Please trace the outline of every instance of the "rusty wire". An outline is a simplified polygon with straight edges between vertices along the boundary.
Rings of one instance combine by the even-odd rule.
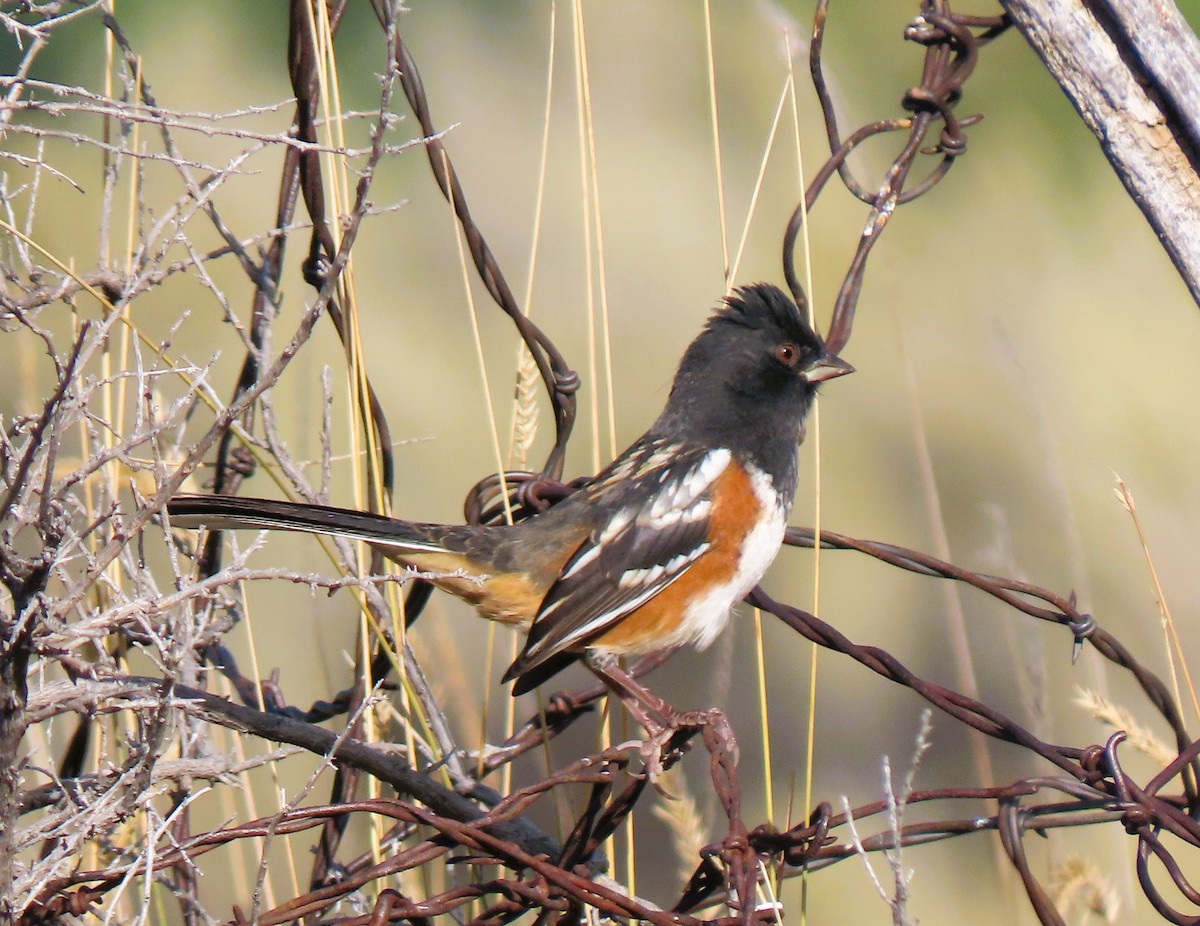
[[[484,900],[472,924],[499,926],[527,913],[578,921],[584,906],[612,917],[679,926],[767,922],[772,916],[753,904],[759,860],[783,864],[786,874],[816,870],[856,854],[858,848],[835,833],[848,819],[820,802],[803,823],[783,833],[744,823],[736,764],[717,724],[697,725],[726,823],[725,838],[707,848],[670,914],[599,880],[601,842],[623,824],[645,794],[646,780],[630,773],[631,754],[615,748],[578,760],[509,795],[496,794],[475,781],[448,788],[428,769],[359,741],[355,725],[339,736],[314,724],[344,713],[354,718],[364,690],[360,686],[302,710],[290,707],[277,688],[248,679],[218,642],[204,656],[230,679],[243,705],[157,679],[124,679],[189,716],[270,740],[292,743],[337,762],[338,775],[329,802],[193,835],[177,827],[173,846],[154,856],[154,872],[175,872],[188,891],[192,862],[210,850],[245,839],[324,828],[308,889],[253,918],[258,923],[283,923],[324,914],[354,891],[440,859],[476,870],[478,878],[414,900],[392,887],[379,891],[370,912],[321,921],[348,923],[426,922]],[[987,705],[916,675],[889,652],[853,641],[813,615],[754,591],[749,598],[807,638],[916,693],[950,718],[1037,755],[1055,772],[994,787],[967,786],[912,793],[910,803],[996,802],[993,815],[958,815],[870,835],[861,846],[870,852],[996,830],[1042,924],[1063,920],[1026,859],[1023,836],[1064,827],[1118,823],[1137,840],[1138,880],[1154,908],[1173,924],[1199,921],[1163,895],[1150,876],[1156,859],[1184,900],[1200,909],[1200,896],[1161,837],[1167,832],[1188,847],[1200,847],[1196,765],[1200,742],[1192,741],[1168,688],[1074,600],[1028,583],[972,572],[915,551],[822,530],[822,547],[853,549],[901,569],[970,584],[1027,617],[1063,625],[1077,646],[1089,645],[1133,677],[1172,729],[1179,757],[1143,786],[1126,775],[1119,760],[1120,735],[1101,746],[1050,744]],[[784,234],[784,275],[798,303],[805,301],[791,260],[801,221],[835,174],[870,211],[832,311],[827,344],[838,352],[848,343],[868,258],[895,209],[929,191],[967,150],[964,129],[979,119],[954,112],[983,45],[1006,30],[1005,18],[962,16],[942,0],[926,0],[904,37],[926,47],[921,78],[900,100],[908,115],[879,120],[842,137],[825,80],[822,53],[828,3],[821,0],[815,20],[809,64],[831,151]],[[555,413],[557,440],[541,472],[485,477],[466,499],[466,519],[482,524],[499,518],[501,485],[509,487],[518,517],[542,510],[579,486],[558,481],[574,418],[577,377],[551,341],[523,314],[469,209],[467,196],[437,130],[413,56],[400,38],[392,4],[371,0],[388,40],[389,63],[420,125],[433,176],[457,214],[481,280],[533,353]],[[307,280],[328,295],[341,253],[329,228],[318,150],[289,148],[284,160],[273,236],[254,275],[251,338],[232,403],[252,414],[249,398],[263,375],[259,354],[274,307],[293,212],[302,202],[312,228],[305,266]],[[85,913],[145,864],[142,859],[62,876],[44,884],[22,922],[37,923]],[[314,143],[319,99],[311,27],[314,0],[291,0],[288,68],[296,101],[295,136]],[[562,732],[592,708],[604,690],[597,687],[559,696],[477,766],[482,777]],[[379,863],[368,854],[337,864],[345,822],[361,814],[390,819],[396,848]],[[587,790],[588,798],[561,845],[530,823],[530,810],[567,788]],[[854,175],[846,158],[863,143],[898,131],[904,141],[880,181],[870,185]],[[217,451],[216,489],[233,492],[245,468],[226,437]],[[380,683],[394,667],[382,640],[373,653],[359,653],[359,676]],[[359,773],[393,785],[397,798],[358,799],[353,792]],[[386,436],[385,412],[369,386],[362,417]],[[385,440],[374,465],[385,488],[392,487],[391,453]],[[219,546],[210,546],[197,557],[202,577],[220,569]],[[886,802],[873,802],[850,812],[858,823],[886,813]],[[324,305],[342,341],[348,336],[341,308],[329,297]],[[720,899],[731,906],[732,914],[705,919],[693,912]],[[429,588],[419,583],[409,593],[408,619],[419,613]],[[908,185],[911,170],[922,155],[938,158],[923,179]],[[336,31],[349,0],[329,0],[326,11]],[[813,546],[813,532],[793,527],[786,538],[795,546]],[[646,658],[634,672],[648,671],[670,654]],[[251,922],[234,906],[230,923]],[[1161,793],[1178,779],[1179,794]]]
[[[794,251],[803,220],[835,170],[849,192],[871,207],[849,268],[835,301],[826,343],[832,353],[839,353],[849,341],[867,260],[896,208],[925,194],[944,178],[956,159],[966,153],[967,139],[963,129],[981,119],[977,115],[959,119],[954,110],[962,95],[962,86],[974,70],[980,46],[1006,31],[1008,18],[955,15],[946,0],[922,0],[920,13],[908,27],[903,37],[926,47],[920,83],[906,91],[901,104],[912,117],[885,119],[863,126],[842,141],[835,110],[824,73],[822,53],[829,1],[819,0],[809,50],[810,75],[821,107],[831,155],[812,180],[802,203],[797,205],[784,232],[782,270],[797,305],[803,308],[808,302],[794,268]],[[859,146],[875,136],[906,130],[906,140],[874,192],[854,176],[846,159]],[[919,153],[941,157],[925,179],[906,190],[905,184]],[[927,134],[935,126],[941,126],[935,145],[922,149]]]
[[[543,473],[554,480],[561,476],[567,447],[576,416],[576,396],[580,383],[579,377],[556,346],[525,313],[517,302],[482,232],[469,211],[468,200],[448,152],[432,119],[431,110],[417,66],[401,38],[396,34],[395,62],[403,90],[423,132],[430,168],[445,198],[452,204],[480,279],[497,305],[510,318],[536,363],[552,406],[556,428],[556,440],[543,467]],[[394,27],[387,4],[379,0],[372,0],[380,21],[386,28]]]
[[[924,575],[950,579],[970,585],[994,597],[1015,610],[1037,619],[1059,624],[1071,631],[1076,658],[1080,646],[1087,642],[1106,659],[1133,675],[1151,704],[1171,726],[1177,749],[1182,753],[1189,749],[1192,741],[1186,729],[1176,701],[1161,679],[1138,661],[1118,639],[1101,628],[1093,616],[1079,611],[1074,593],[1064,597],[1034,584],[1002,577],[985,575],[961,568],[924,553],[885,543],[856,539],[836,532],[821,530],[821,548],[855,550],[902,569]],[[1200,806],[1196,783],[1200,768],[1193,762],[1183,770],[1189,806]],[[814,545],[814,531],[806,528],[788,528],[785,542],[793,546],[810,547]],[[1039,601],[1048,607],[1033,603]]]

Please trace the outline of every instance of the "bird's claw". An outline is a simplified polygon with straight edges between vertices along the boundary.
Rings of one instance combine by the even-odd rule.
[[[679,761],[688,746],[687,739],[676,741],[678,736],[686,730],[673,724],[652,732],[641,744],[639,749],[644,768],[644,773],[650,783],[660,795],[669,800],[678,800],[677,796],[668,791],[663,783],[666,773]]]
[[[644,766],[644,774],[656,791],[666,798],[676,800],[676,796],[667,791],[662,782],[665,775],[682,757],[690,746],[690,741],[698,732],[707,731],[706,740],[711,750],[716,749],[725,753],[735,766],[738,760],[739,750],[733,732],[724,713],[718,709],[673,714],[665,723],[647,729],[647,738],[637,747]]]

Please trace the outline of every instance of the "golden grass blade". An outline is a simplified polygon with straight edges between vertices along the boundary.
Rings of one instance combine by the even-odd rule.
[[[770,722],[766,676],[766,662],[761,610],[757,607],[753,609],[754,621],[754,632],[756,648],[756,673],[763,769],[763,781],[766,819],[774,822],[773,768],[770,731]]]
[[[1165,595],[1136,507],[1131,490],[1119,475],[1114,474],[1117,482],[1115,493],[1119,501],[1131,517],[1153,583],[1156,602],[1159,608],[1166,655],[1176,703],[1182,705],[1178,674],[1182,673],[1189,695],[1194,713],[1200,720],[1200,703],[1183,652],[1177,629],[1166,600]]]
[[[508,489],[504,476],[505,468],[494,404],[487,372],[486,360],[479,326],[478,315],[471,284],[471,274],[462,233],[455,214],[455,204],[452,190],[447,201],[454,230],[464,291],[471,325],[477,368],[480,375],[483,396],[494,458],[501,483],[500,490],[507,524],[513,524],[513,518]],[[486,733],[491,704],[491,685],[485,685],[482,706],[480,755],[483,756],[486,743]],[[494,625],[490,625],[488,634],[487,659],[490,678],[491,656],[495,642]]]
[[[598,175],[594,117],[585,31],[581,0],[576,0],[576,9],[578,68],[582,97],[582,113],[587,146],[584,161],[587,166],[588,207],[584,218],[594,226],[594,239],[600,318],[600,342],[603,355],[603,368],[610,457],[617,455],[614,389],[612,371],[612,353],[607,286],[607,276],[603,228],[600,207],[600,191]],[[598,387],[598,379],[593,383]]]
[[[612,456],[616,456],[610,345],[602,231],[599,215],[599,199],[593,115],[582,0],[573,0],[572,9],[573,45],[575,57],[576,101],[581,174],[580,179],[584,213],[583,225],[585,254],[588,370],[592,386],[590,393],[592,469],[598,472],[602,465],[600,393],[598,388],[601,372],[598,352],[603,351],[603,367],[607,384],[606,403],[609,415],[609,444]],[[613,743],[612,714],[607,705],[597,718],[599,725],[599,747],[604,750]],[[627,889],[633,892],[633,868],[631,858],[627,855]],[[610,836],[605,851],[612,857],[616,856],[614,839]],[[597,297],[600,303],[600,345],[597,336]],[[632,828],[628,840],[632,845]]]
[[[716,78],[711,9],[711,0],[704,0],[704,16],[706,51],[706,58],[714,163],[716,178],[717,206],[721,245],[722,270],[727,289],[731,286],[731,272],[729,256],[728,227],[724,185],[716,86]]]
[[[517,376],[516,393],[514,397],[508,459],[513,468],[524,469],[528,466],[528,457],[537,433],[539,416],[538,391],[540,383],[536,362],[523,341],[518,347],[516,370]],[[557,0],[552,0],[550,7],[550,20],[546,85],[543,118],[543,130],[540,151],[528,269],[523,305],[526,315],[532,315],[533,294],[543,221],[551,121],[553,107],[555,52],[557,37]]]
[[[736,278],[748,239],[750,229],[764,181],[765,174],[780,122],[792,83],[790,74],[784,84],[774,115],[753,189],[752,195],[734,259],[727,276],[727,294],[732,291],[733,282]]]
[[[573,42],[576,85],[577,139],[580,155],[580,193],[584,211],[583,220],[586,305],[588,377],[592,385],[590,392],[592,471],[601,469],[599,395],[595,387],[598,379],[596,332],[595,279],[596,273],[593,250],[593,224],[589,216],[594,207],[587,156],[589,148],[587,137],[587,95],[585,91],[583,36],[582,6],[579,0],[573,0],[572,9]]]

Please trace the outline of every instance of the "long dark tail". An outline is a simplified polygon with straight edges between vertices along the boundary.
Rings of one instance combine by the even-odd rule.
[[[179,495],[168,501],[167,510],[173,526],[193,528],[204,526],[210,529],[276,529],[339,536],[362,541],[398,552],[460,552],[463,529],[442,525],[414,523],[350,509],[266,499],[216,495]]]
[[[283,530],[338,536],[367,542],[397,560],[431,568],[457,570],[456,574],[489,573],[502,573],[506,570],[493,567],[502,529],[415,523],[350,509],[266,499],[216,495],[179,495],[168,501],[167,508],[172,526],[185,528]],[[490,608],[479,598],[480,587],[469,579],[436,580],[431,581],[479,606],[486,616],[528,622],[536,612],[540,591],[526,601],[516,586],[509,593],[511,599],[498,599]],[[514,696],[532,689],[574,662],[580,654],[565,651],[552,656],[518,675],[513,691]],[[521,660],[517,661],[506,678],[512,678]]]

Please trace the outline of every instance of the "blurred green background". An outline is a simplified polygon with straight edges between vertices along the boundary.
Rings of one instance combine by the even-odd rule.
[[[1082,605],[1158,672],[1167,672],[1154,592],[1132,522],[1112,493],[1116,473],[1130,485],[1189,663],[1197,659],[1200,428],[1200,316],[1161,248],[1068,102],[1015,30],[984,49],[958,112],[986,115],[970,132],[970,151],[933,193],[899,211],[872,258],[847,358],[860,372],[827,387],[820,403],[821,515],[824,528],[935,552],[941,530],[954,563],[1079,594]],[[606,377],[588,362],[584,226],[569,7],[559,3],[545,214],[529,310],[585,377],[568,477],[590,472],[636,436],[655,418],[680,354],[724,290],[700,4],[584,3],[612,349],[615,422],[604,413]],[[367,221],[353,258],[372,377],[398,441],[396,513],[421,520],[457,520],[466,488],[495,468],[453,227],[420,147],[384,161],[371,200],[400,207]],[[1109,732],[1072,703],[1076,686],[1099,688],[1162,734],[1131,681],[1086,655],[1073,666],[1068,632],[1013,614],[978,594],[894,570],[852,553],[822,553],[820,614],[857,642],[883,646],[920,675],[957,689],[960,669],[949,638],[954,600],[961,606],[981,698],[1050,740],[1084,747]],[[528,274],[550,41],[547,3],[416,3],[400,22],[476,217],[518,295]],[[286,22],[282,4],[121,0],[116,10],[161,106],[213,114],[286,100]],[[810,4],[714,3],[714,41],[728,227],[736,249],[786,73],[785,31],[796,54],[804,170],[811,176],[827,153],[801,49],[809,30]],[[881,758],[906,767],[923,702],[842,657],[820,654],[813,795],[857,805],[881,796]],[[290,586],[253,589],[253,628],[264,672],[278,665],[288,699],[303,705],[349,683],[355,604]],[[918,78],[922,51],[900,39],[916,3],[835,2],[825,52],[844,130],[899,113],[898,98]],[[650,682],[679,707],[726,706],[740,736],[747,821],[765,819],[751,616],[746,612],[709,654],[681,653]],[[998,876],[992,835],[907,851],[904,863],[917,871],[909,910],[924,924],[1035,922],[1013,876]],[[801,816],[810,647],[776,621],[765,622],[777,826]],[[495,686],[510,642],[502,630],[491,681],[480,678],[488,630],[457,603],[438,595],[413,635],[440,692],[457,699],[464,741],[478,738],[478,704]],[[80,181],[84,193],[43,177],[32,233],[41,244],[83,269],[97,265],[100,169],[97,152],[50,139],[45,158]],[[211,293],[193,278],[174,280],[135,304],[138,322],[161,335],[187,310],[175,348],[200,364],[222,351],[212,382],[228,397],[242,352]],[[778,241],[798,194],[794,141],[786,117],[769,162],[736,281],[782,281]],[[1158,922],[1132,881],[1133,844],[1116,826],[1026,840],[1041,873],[1077,854],[1094,861],[1121,899],[1120,922]],[[323,325],[276,393],[286,439],[299,459],[317,459],[321,367],[342,368],[332,327]],[[825,321],[866,212],[834,181],[811,215],[813,299]],[[215,196],[223,218],[240,238],[266,230],[275,207],[281,150],[260,151]],[[369,111],[377,105],[382,43],[366,4],[354,6],[337,44],[344,108]],[[857,860],[811,878],[811,922],[888,921]],[[35,77],[100,88],[104,33],[94,16],[65,27],[37,63]],[[21,332],[4,338],[0,413],[38,409],[50,370],[37,341]],[[931,749],[916,778],[920,788],[978,783],[966,732],[935,714]],[[516,337],[474,283],[496,413],[507,430]],[[662,823],[639,816],[639,891],[668,905],[675,875]],[[814,554],[786,549],[764,583],[774,597],[811,607]],[[311,540],[275,536],[253,562],[315,570],[329,567]],[[298,276],[304,233],[290,246],[277,348],[312,295]],[[143,178],[148,221],[183,192],[173,168],[147,161]],[[1051,771],[1012,746],[988,746],[998,782]],[[177,132],[186,155],[218,165],[246,143]],[[243,319],[251,288],[228,258],[208,268]],[[812,523],[816,442],[810,432],[794,523]],[[853,161],[870,186],[894,149],[885,139]],[[279,133],[291,117],[287,105],[236,124]],[[337,377],[335,453],[348,449],[345,390]],[[350,503],[348,462],[335,467],[335,499]],[[706,762],[696,754],[685,761],[689,779],[703,792]],[[979,812],[946,806],[913,812],[912,820]],[[29,171],[8,165],[8,188],[29,180]],[[1153,766],[1128,754],[1134,775],[1149,778]],[[397,142],[419,131],[408,117],[394,130]],[[10,133],[11,149],[31,153],[31,138]],[[217,240],[197,220],[190,229],[207,247]],[[712,806],[704,841],[722,835]],[[245,626],[232,632],[233,647],[246,654]]]

